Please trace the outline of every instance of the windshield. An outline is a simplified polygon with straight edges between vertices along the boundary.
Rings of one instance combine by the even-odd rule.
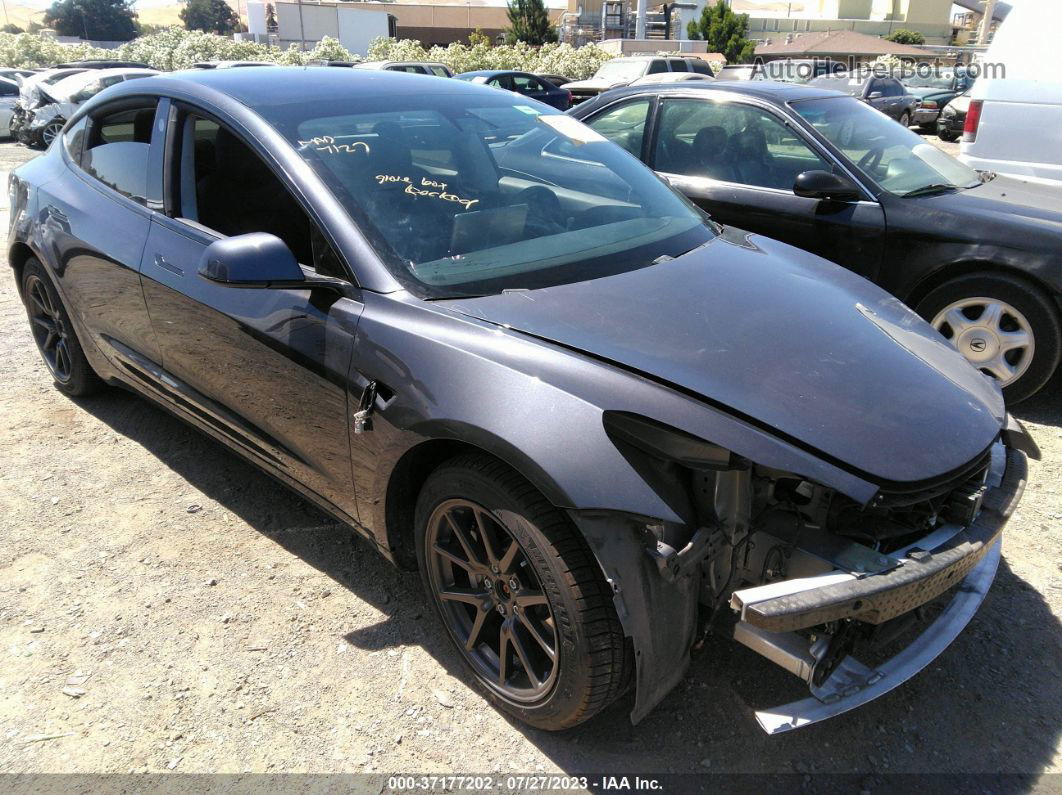
[[[901,195],[933,186],[965,188],[981,183],[977,173],[885,115],[862,102],[848,97],[827,98],[795,101],[790,104],[794,110],[884,189]]]
[[[604,63],[595,73],[594,78],[613,82],[626,81],[632,81],[644,75],[648,64],[644,61],[625,61],[615,60]]]
[[[927,75],[923,76],[917,75],[913,76],[902,81],[905,86],[919,88],[951,89],[954,81],[954,73],[945,73],[940,75]]]
[[[651,265],[664,258],[677,256],[708,241],[714,233],[701,214],[630,154],[572,118],[543,106],[489,88],[419,96],[358,98],[356,113],[323,113],[320,105],[306,103],[259,108],[262,113],[286,136],[336,195],[397,277],[415,293],[427,298],[489,294],[508,289],[529,289],[596,278]]]

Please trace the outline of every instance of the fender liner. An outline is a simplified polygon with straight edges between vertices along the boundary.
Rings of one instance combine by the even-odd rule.
[[[650,534],[646,526],[654,520],[615,512],[588,510],[568,510],[569,516],[587,540],[613,592],[613,600],[625,635],[631,639],[634,653],[636,694],[634,706],[630,716],[632,723],[638,723],[683,679],[690,662],[690,651],[697,629],[700,570],[696,565],[671,580],[662,576],[657,564],[647,552],[646,536]]]

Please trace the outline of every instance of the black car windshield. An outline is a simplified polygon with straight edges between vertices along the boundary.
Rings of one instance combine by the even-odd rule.
[[[849,97],[826,98],[792,101],[791,107],[885,190],[901,195],[931,189],[967,188],[981,183],[977,173],[885,115],[864,103]]]
[[[479,91],[359,98],[354,112],[305,103],[268,106],[259,110],[287,137],[339,199],[399,280],[417,294],[428,298],[486,294],[581,281],[644,267],[700,246],[715,234],[702,215],[632,156],[576,120],[535,102],[485,87]]]

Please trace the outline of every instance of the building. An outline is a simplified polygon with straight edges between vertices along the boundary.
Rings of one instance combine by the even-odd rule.
[[[876,37],[885,37],[900,29],[912,30],[924,34],[927,44],[946,45],[952,42],[952,0],[792,0],[732,0],[731,6],[736,12],[749,14],[749,36],[754,39],[775,41],[789,33],[812,33],[845,30]]]
[[[857,64],[872,61],[882,55],[893,55],[924,60],[931,56],[931,52],[923,48],[893,43],[881,38],[849,30],[835,30],[815,33],[784,33],[777,39],[768,38],[764,43],[757,45],[755,55],[766,61],[781,59],[801,59],[828,58],[846,63],[851,61]]]
[[[467,42],[469,34],[478,29],[492,39],[502,36],[508,25],[506,0],[467,0],[461,3],[420,0],[415,2],[276,2],[279,44],[284,47],[304,41],[308,50],[325,36],[336,38],[349,51],[364,55],[369,42],[379,36],[389,36],[401,39],[416,39],[426,46],[445,45],[455,42]],[[565,7],[555,7],[558,0],[546,0],[552,21],[558,24]]]

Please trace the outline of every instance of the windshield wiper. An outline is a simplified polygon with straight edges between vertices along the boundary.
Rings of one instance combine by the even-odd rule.
[[[958,190],[960,186],[948,183],[934,183],[917,188],[902,194],[901,197],[905,198],[938,193],[950,190]]]

